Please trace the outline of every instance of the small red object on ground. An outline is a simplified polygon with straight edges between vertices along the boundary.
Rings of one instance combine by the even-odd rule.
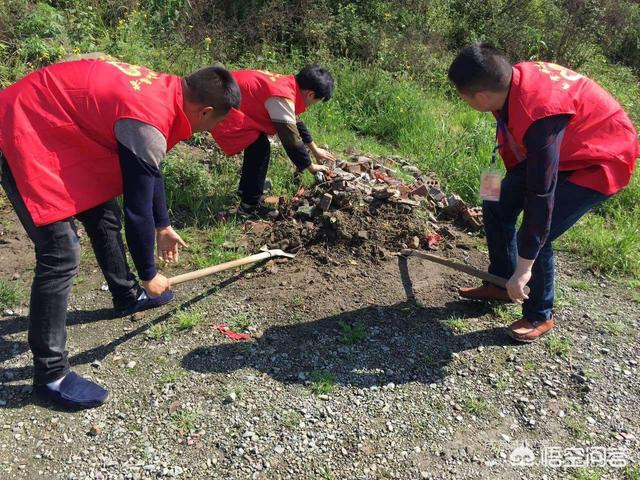
[[[235,332],[230,329],[224,324],[220,324],[215,327],[219,332],[228,337],[234,340],[247,340],[251,338],[250,335],[242,333]]]

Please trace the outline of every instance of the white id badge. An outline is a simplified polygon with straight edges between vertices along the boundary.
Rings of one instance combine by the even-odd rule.
[[[480,197],[486,201],[500,201],[501,183],[503,177],[501,172],[493,168],[485,169],[481,172],[480,187]]]

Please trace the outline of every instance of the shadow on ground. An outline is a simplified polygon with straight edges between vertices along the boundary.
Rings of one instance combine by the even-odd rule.
[[[456,335],[445,322],[453,315],[471,322],[478,314],[477,308],[471,307],[468,302],[450,302],[442,306],[425,307],[416,303],[406,259],[399,257],[399,270],[407,300],[393,305],[385,306],[370,306],[330,316],[309,322],[274,326],[267,328],[256,342],[243,342],[227,343],[196,349],[183,358],[184,369],[206,373],[230,373],[247,368],[258,370],[285,384],[304,383],[322,371],[330,372],[337,383],[361,388],[391,383],[400,384],[411,382],[433,383],[442,380],[454,353],[483,346],[501,346],[514,344],[502,328],[494,328]],[[356,325],[363,332],[360,340],[350,345],[349,327]]]
[[[177,306],[149,322],[141,324],[136,328],[104,345],[98,346],[70,357],[69,361],[72,367],[79,365],[88,364],[96,360],[102,360],[108,355],[114,352],[117,347],[142,334],[152,326],[167,320],[178,311],[189,307],[234,283],[257,267],[253,266],[211,287],[201,294]],[[15,385],[3,383],[8,380],[12,382],[29,379],[33,376],[33,369],[30,367],[0,368],[0,398],[7,402],[5,406],[0,404],[0,408],[20,408],[29,404],[44,405],[30,394],[32,390],[31,385]],[[24,317],[18,317],[0,322],[0,363],[21,354],[29,348],[25,342],[13,342],[5,340],[3,336],[17,333],[28,330],[28,319]],[[90,323],[113,319],[113,309],[100,309],[93,311],[82,311],[68,312],[67,326]]]

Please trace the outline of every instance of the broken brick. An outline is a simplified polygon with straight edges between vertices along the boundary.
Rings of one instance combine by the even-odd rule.
[[[462,218],[465,223],[467,227],[475,231],[482,229],[483,225],[483,219],[482,212],[481,208],[475,207],[465,209],[462,213]]]
[[[414,196],[426,197],[429,195],[429,191],[425,185],[421,183],[418,183],[414,184],[414,187],[410,194]]]
[[[430,249],[434,249],[440,242],[444,240],[444,238],[440,235],[436,233],[431,233],[426,236],[427,243],[427,247]]]
[[[460,196],[454,194],[446,197],[446,205],[443,210],[445,214],[455,219],[467,208],[465,203]]]
[[[261,234],[267,230],[271,228],[271,223],[262,221],[249,221],[244,224],[244,231],[250,231],[256,234]]]
[[[281,200],[282,197],[278,196],[265,196],[263,200],[264,203],[271,206],[277,206],[280,204]]]

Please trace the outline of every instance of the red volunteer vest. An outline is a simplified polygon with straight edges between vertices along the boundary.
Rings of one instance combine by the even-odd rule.
[[[238,154],[256,141],[260,134],[274,135],[276,130],[265,106],[267,99],[271,97],[282,97],[294,101],[296,115],[303,113],[306,109],[294,75],[281,75],[259,70],[239,70],[231,72],[238,84],[241,92],[241,101],[240,110],[232,109],[226,118],[211,131],[213,137],[225,154],[230,155]]]
[[[508,129],[522,158],[526,158],[526,150],[523,144],[524,135],[533,122],[546,117],[562,114],[572,115],[564,135],[560,153],[559,171],[573,171],[569,178],[572,183],[609,195],[616,193],[629,183],[640,149],[637,133],[630,119],[616,100],[595,82],[575,72],[554,64],[543,62],[525,62],[514,66],[508,108]],[[508,171],[519,162],[501,131],[498,141],[500,145],[505,145],[500,152]]]
[[[0,147],[14,175],[18,189],[35,224],[41,226],[65,219],[112,199],[122,193],[122,182],[114,128],[116,121],[123,118],[135,119],[155,127],[166,137],[168,149],[192,135],[191,126],[183,111],[182,81],[180,77],[156,73],[146,68],[112,61],[82,60],[51,65],[29,75],[0,92]]]

